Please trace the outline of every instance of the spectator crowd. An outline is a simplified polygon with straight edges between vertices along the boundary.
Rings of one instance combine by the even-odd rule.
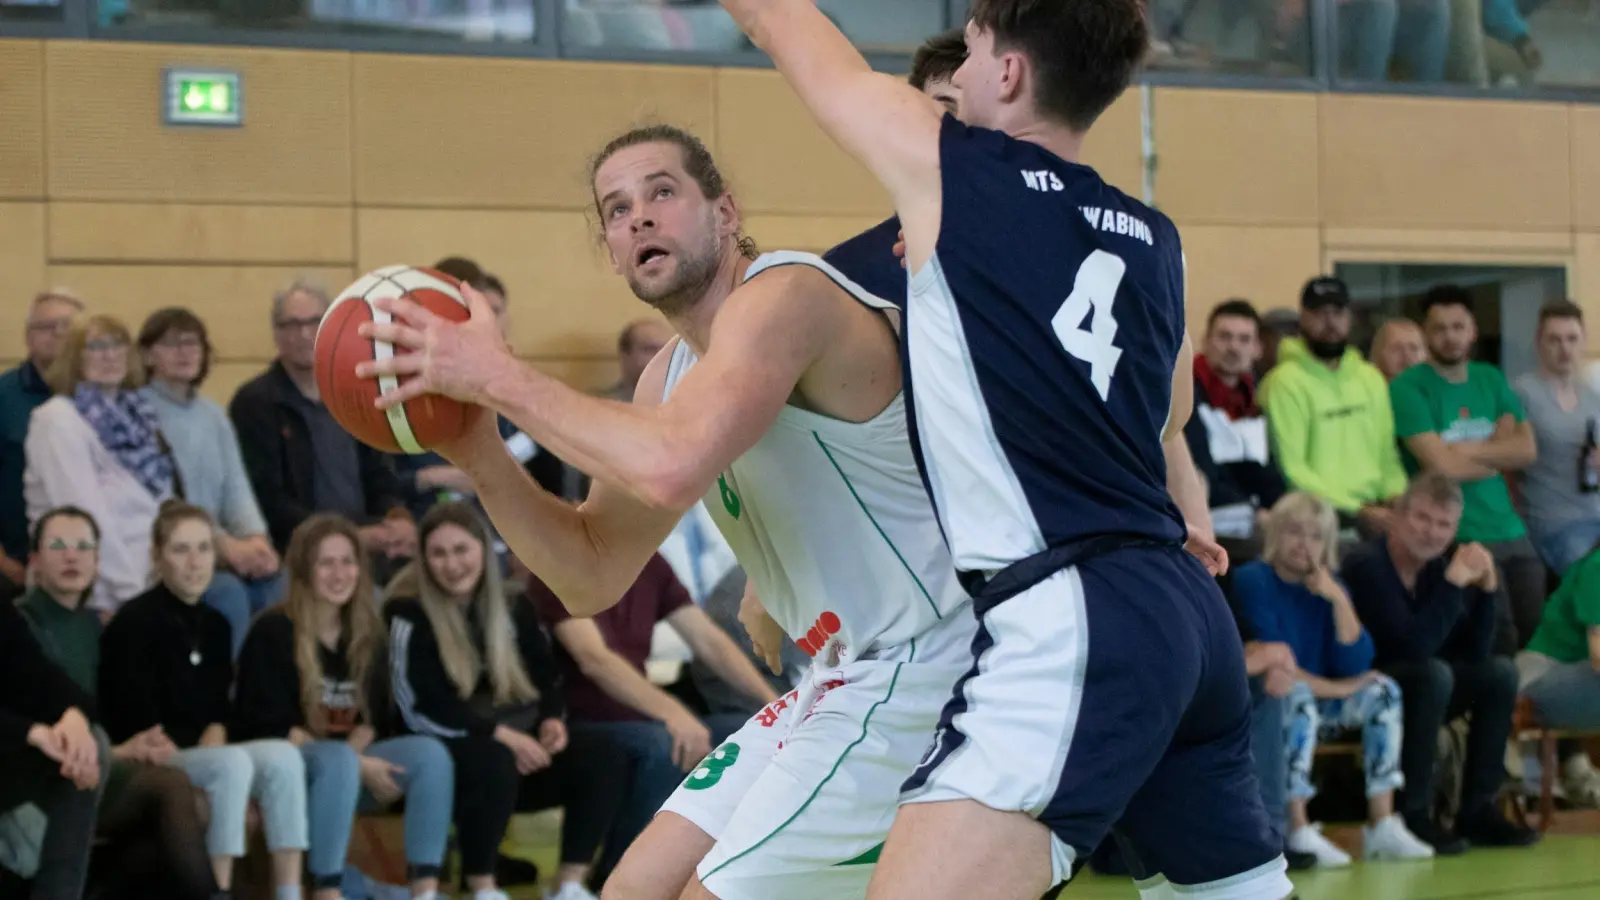
[[[263,847],[275,900],[437,896],[455,884],[476,900],[501,900],[503,887],[536,879],[530,865],[499,852],[514,813],[561,807],[560,863],[547,898],[590,899],[675,785],[745,719],[790,691],[805,657],[791,646],[781,675],[765,671],[736,618],[745,576],[701,509],[690,511],[615,608],[574,619],[494,534],[465,475],[439,456],[388,456],[352,439],[322,405],[313,373],[315,331],[331,299],[319,285],[299,280],[266,303],[278,357],[222,407],[199,394],[214,357],[205,323],[189,309],[159,309],[135,329],[64,290],[40,294],[27,310],[25,363],[0,376],[0,837],[0,865],[42,900],[100,896],[207,898],[230,895],[253,839]],[[1421,322],[1386,322],[1367,357],[1350,344],[1350,295],[1343,282],[1323,276],[1305,285],[1297,319],[1232,299],[1213,308],[1195,360],[1196,409],[1185,434],[1209,492],[1213,522],[1234,563],[1222,586],[1235,609],[1255,698],[1252,745],[1263,793],[1295,866],[1350,863],[1311,817],[1322,776],[1318,746],[1357,740],[1364,795],[1363,857],[1407,859],[1534,842],[1538,835],[1505,815],[1506,752],[1519,697],[1550,727],[1600,729],[1600,396],[1582,377],[1586,329],[1576,305],[1553,303],[1538,313],[1539,370],[1511,384],[1496,367],[1471,358],[1477,335],[1470,295],[1447,285],[1428,294]],[[383,884],[348,862],[356,816],[402,806],[407,885]],[[547,491],[576,501],[584,478],[505,420],[505,446]],[[670,334],[660,320],[640,320],[618,336],[621,379],[606,395],[624,399]],[[1600,777],[1576,745],[1563,747],[1559,785],[1569,803],[1600,804]],[[449,258],[436,267],[484,291],[508,335],[508,288],[468,259]],[[1538,784],[1537,759],[1520,753],[1523,785]],[[1441,755],[1441,733],[1459,735],[1464,753]]]

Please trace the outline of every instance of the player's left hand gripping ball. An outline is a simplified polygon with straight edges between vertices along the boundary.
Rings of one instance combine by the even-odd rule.
[[[383,410],[428,393],[444,395],[465,402],[486,405],[487,386],[508,353],[491,307],[481,293],[464,283],[460,288],[471,318],[461,323],[450,322],[406,298],[375,300],[376,307],[392,314],[394,322],[361,324],[360,335],[375,341],[386,341],[406,350],[388,358],[362,362],[356,369],[360,377],[400,376],[399,388],[380,395],[376,406]]]

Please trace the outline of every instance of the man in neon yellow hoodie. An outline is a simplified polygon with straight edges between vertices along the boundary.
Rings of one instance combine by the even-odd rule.
[[[1278,364],[1270,371],[1259,391],[1281,470],[1292,487],[1324,498],[1339,511],[1344,524],[1358,523],[1366,534],[1386,531],[1391,513],[1388,504],[1405,490],[1408,481],[1398,452],[1388,386],[1381,372],[1348,344],[1350,317],[1348,288],[1338,278],[1322,277],[1309,281],[1302,292],[1300,325],[1303,338],[1287,338],[1280,343]]]

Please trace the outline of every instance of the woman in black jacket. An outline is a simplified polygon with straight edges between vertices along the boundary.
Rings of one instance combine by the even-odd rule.
[[[286,557],[289,580],[287,601],[262,613],[252,626],[239,659],[233,732],[238,739],[284,738],[299,747],[305,759],[310,842],[307,860],[316,900],[339,900],[349,841],[357,807],[382,808],[404,797],[406,850],[413,898],[434,898],[451,822],[454,776],[452,759],[438,740],[419,734],[381,739],[375,725],[381,716],[373,683],[383,684],[386,637],[373,595],[369,562],[356,527],[341,516],[324,514],[311,517],[294,530]]]
[[[508,601],[497,566],[492,565],[487,527],[472,508],[459,502],[434,506],[418,529],[423,560],[404,569],[390,586],[385,612],[391,638],[393,693],[403,721],[410,731],[442,738],[456,761],[456,824],[467,886],[481,900],[499,895],[493,875],[499,845],[513,811],[565,807],[557,900],[585,900],[592,897],[583,887],[591,864],[620,804],[627,771],[626,756],[618,746],[569,734],[563,720],[564,702],[552,648],[529,603]]]
[[[304,764],[296,747],[283,740],[233,741],[227,724],[231,716],[229,697],[233,675],[231,629],[222,614],[200,602],[216,564],[215,532],[209,514],[198,508],[172,500],[163,505],[152,528],[152,554],[160,580],[154,587],[120,607],[101,637],[99,704],[105,729],[117,744],[159,725],[178,750],[167,763],[184,771],[211,800],[206,844],[219,888],[230,890],[234,860],[245,855],[246,818],[250,801],[255,800],[261,812],[268,849],[272,852],[276,896],[282,900],[299,897],[302,855],[308,845]]]

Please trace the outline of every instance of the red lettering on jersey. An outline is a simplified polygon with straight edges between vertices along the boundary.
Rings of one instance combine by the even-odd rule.
[[[798,698],[798,690],[792,690],[787,694],[780,697],[757,713],[756,718],[761,727],[772,727],[776,724],[779,714],[788,707],[790,701]]]
[[[824,611],[802,637],[797,640],[797,645],[810,657],[815,657],[826,645],[830,637],[838,633],[842,628],[842,621],[833,611]]]

